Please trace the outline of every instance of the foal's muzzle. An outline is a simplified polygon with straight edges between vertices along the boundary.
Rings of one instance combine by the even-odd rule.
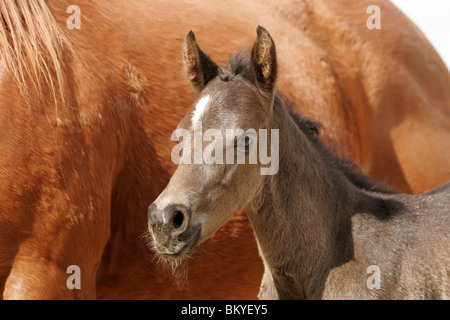
[[[181,204],[170,204],[160,208],[155,202],[148,208],[148,220],[149,230],[154,239],[154,247],[159,253],[171,256],[180,256],[185,252],[196,244],[199,235],[198,228],[194,228],[190,225],[191,213],[188,207]]]

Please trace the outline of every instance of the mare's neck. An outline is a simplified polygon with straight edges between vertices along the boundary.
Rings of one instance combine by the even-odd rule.
[[[279,171],[276,175],[267,177],[261,192],[247,209],[248,214],[253,226],[260,250],[266,265],[270,269],[279,297],[283,299],[320,298],[329,270],[349,260],[353,255],[350,218],[356,209],[358,196],[358,191],[337,168],[330,166],[308,137],[298,128],[284,105],[274,110],[275,128],[280,128],[280,161]]]

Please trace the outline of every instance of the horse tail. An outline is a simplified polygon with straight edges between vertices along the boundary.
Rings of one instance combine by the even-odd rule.
[[[17,84],[22,96],[28,99],[30,95],[30,83],[34,88],[39,99],[42,98],[42,80],[48,87],[56,102],[57,92],[64,102],[63,54],[66,49],[73,53],[71,44],[65,34],[56,21],[46,2],[41,0],[33,1],[2,0],[0,6],[0,53],[8,70]]]

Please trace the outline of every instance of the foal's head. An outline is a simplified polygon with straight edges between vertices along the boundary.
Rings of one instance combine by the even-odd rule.
[[[277,71],[275,45],[269,33],[262,27],[257,28],[257,38],[250,55],[237,55],[230,60],[225,71],[199,49],[192,31],[187,35],[183,49],[183,60],[187,76],[199,93],[189,112],[179,124],[174,137],[179,143],[175,153],[180,164],[166,188],[149,208],[149,229],[153,236],[154,248],[160,253],[170,257],[181,258],[189,256],[198,244],[209,238],[213,234],[237,211],[246,207],[263,185],[264,175],[260,173],[267,163],[261,164],[257,151],[261,146],[262,134],[271,135],[275,80]],[[266,154],[271,154],[270,137],[264,141],[268,149]]]

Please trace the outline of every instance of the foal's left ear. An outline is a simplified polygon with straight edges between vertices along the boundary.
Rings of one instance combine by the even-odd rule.
[[[194,33],[191,30],[186,37],[183,47],[183,61],[186,74],[188,78],[191,82],[197,89],[202,90],[207,84],[210,81],[217,76],[221,68],[203,52],[199,47],[196,42]]]
[[[268,91],[272,91],[274,87],[277,75],[277,68],[276,51],[274,42],[270,35],[265,28],[258,26],[257,31],[257,38],[252,50],[251,61],[253,68],[255,72],[257,81],[262,87],[264,89]]]

